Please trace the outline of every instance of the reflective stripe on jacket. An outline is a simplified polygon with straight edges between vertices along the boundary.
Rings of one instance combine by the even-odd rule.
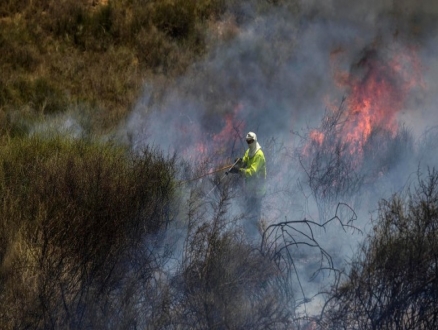
[[[266,192],[265,182],[266,180],[266,165],[264,153],[260,148],[253,157],[249,157],[249,148],[245,153],[242,159],[245,168],[241,168],[240,171],[244,176],[246,180],[246,190],[249,192],[254,194],[259,197],[263,196]]]

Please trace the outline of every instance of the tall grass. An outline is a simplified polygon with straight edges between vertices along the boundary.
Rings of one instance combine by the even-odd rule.
[[[102,307],[96,300],[111,304],[116,291],[124,289],[123,284],[127,274],[139,267],[145,275],[156,261],[149,256],[135,258],[145,247],[141,244],[150,245],[152,239],[170,220],[170,200],[173,189],[173,160],[167,160],[156,151],[146,150],[141,156],[128,154],[120,147],[58,138],[44,139],[36,137],[23,139],[14,139],[7,145],[0,147],[0,258],[0,295],[2,302],[0,309],[0,322],[5,329],[22,328],[80,328],[91,321],[93,312]],[[85,308],[86,315],[79,313],[77,308]],[[91,304],[97,304],[94,308],[86,308]]]

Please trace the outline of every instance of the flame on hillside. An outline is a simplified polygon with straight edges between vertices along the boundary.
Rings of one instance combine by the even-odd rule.
[[[342,114],[337,119],[337,138],[348,146],[347,151],[356,156],[359,163],[363,153],[363,147],[368,140],[373,130],[377,128],[391,132],[394,136],[398,130],[397,115],[404,108],[406,99],[411,89],[420,83],[420,70],[419,60],[413,48],[390,52],[384,54],[376,49],[372,48],[364,51],[362,56],[349,72],[335,71],[335,80],[337,85],[347,93]],[[309,142],[314,145],[321,146],[326,138],[324,129],[316,129],[309,132]],[[342,56],[342,50],[338,49],[331,54],[334,65],[336,64],[339,56]],[[339,107],[328,105],[328,111],[333,114],[339,111]]]

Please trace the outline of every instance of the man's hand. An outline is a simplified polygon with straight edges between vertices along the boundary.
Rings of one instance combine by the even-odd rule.
[[[239,173],[239,168],[235,166],[233,166],[229,171],[229,172],[234,174]]]
[[[240,168],[243,166],[243,162],[242,158],[236,158],[234,162],[234,166],[228,171],[227,170],[226,174],[231,173],[235,174],[239,173]]]

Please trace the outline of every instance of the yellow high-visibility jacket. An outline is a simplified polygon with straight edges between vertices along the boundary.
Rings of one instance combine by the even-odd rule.
[[[249,157],[249,148],[245,153],[242,159],[244,166],[239,170],[241,174],[245,177],[246,191],[251,194],[253,194],[258,197],[264,196],[266,192],[266,165],[264,153],[260,148],[253,157]]]

